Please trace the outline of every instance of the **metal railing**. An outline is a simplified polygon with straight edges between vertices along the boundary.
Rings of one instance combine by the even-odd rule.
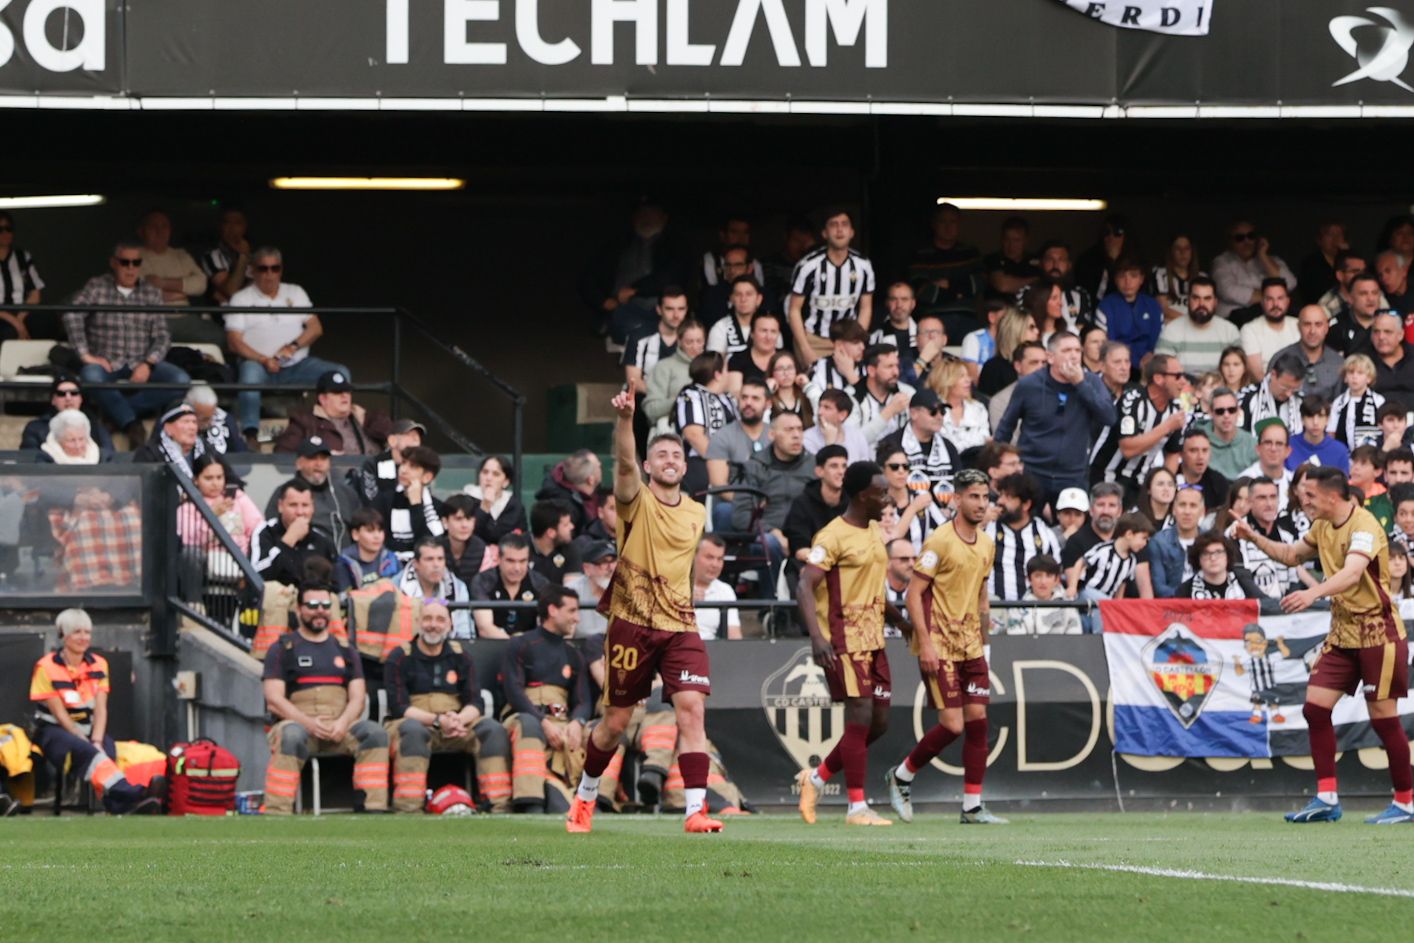
[[[521,491],[521,472],[524,449],[524,395],[460,347],[442,340],[420,319],[402,307],[345,307],[323,306],[279,308],[245,308],[225,306],[151,306],[46,304],[24,306],[24,311],[61,315],[70,311],[128,313],[158,313],[166,315],[223,315],[236,313],[263,316],[297,314],[312,314],[337,320],[364,317],[387,319],[391,331],[387,382],[353,384],[355,391],[388,396],[393,417],[398,419],[405,405],[414,408],[435,430],[463,451],[479,455],[486,452],[445,415],[410,389],[404,381],[403,354],[409,328],[420,343],[419,349],[435,348],[507,399],[511,408],[511,439],[516,492]],[[232,394],[247,391],[277,394],[299,392],[309,388],[287,384],[244,384],[231,382],[207,384],[219,393]],[[131,393],[142,389],[182,392],[189,387],[185,384],[149,382],[141,385],[121,381],[109,383],[83,383],[86,390],[118,390]],[[0,380],[0,390],[35,392],[37,383],[17,380]],[[188,346],[182,342],[174,342],[173,346]]]
[[[175,593],[168,596],[168,603],[174,608],[232,643],[249,650],[249,643],[239,631],[239,615],[249,601],[261,599],[264,580],[189,478],[168,466],[168,477],[173,480],[186,498],[176,509],[174,524],[177,535],[176,573]]]

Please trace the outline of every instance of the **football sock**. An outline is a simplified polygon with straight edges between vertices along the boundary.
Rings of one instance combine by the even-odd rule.
[[[929,729],[918,742],[913,750],[901,765],[897,768],[896,775],[900,781],[911,782],[917,773],[956,739],[956,735],[940,724]]]
[[[586,755],[583,773],[576,794],[579,799],[586,802],[593,802],[597,800],[600,777],[617,752],[617,748],[607,751],[598,748],[591,734],[586,740]]]
[[[680,753],[678,760],[683,779],[686,803],[685,816],[688,817],[705,810],[707,781],[710,765],[708,754],[704,752]]]
[[[862,797],[862,790],[860,790],[861,796],[858,800],[851,797],[847,811],[847,815],[854,815],[868,810],[868,803]]]
[[[985,718],[966,721],[963,751],[964,779],[964,792],[963,809],[968,812],[981,806],[982,783],[985,775],[988,752],[988,722]]]
[[[842,738],[820,764],[811,774],[811,781],[818,789],[832,778],[832,776],[843,768],[843,762],[841,750]]]
[[[1311,754],[1318,781],[1318,798],[1330,804],[1338,803],[1338,795],[1336,771],[1336,739],[1332,719],[1332,710],[1307,702],[1303,708],[1303,716],[1307,722]]]
[[[867,774],[867,748],[868,724],[846,723],[844,733],[840,743],[840,750],[843,760],[845,778],[848,797],[851,803],[863,803],[865,781]]]
[[[1406,811],[1410,811],[1414,796],[1414,771],[1411,767],[1409,742],[1399,717],[1371,719],[1371,725],[1381,739],[1388,757],[1390,775],[1394,792],[1394,802]]]

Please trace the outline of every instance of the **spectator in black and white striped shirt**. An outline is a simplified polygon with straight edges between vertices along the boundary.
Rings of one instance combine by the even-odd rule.
[[[1094,602],[1106,599],[1124,599],[1127,584],[1135,575],[1141,554],[1153,532],[1153,526],[1146,516],[1136,513],[1122,515],[1115,526],[1113,539],[1097,543],[1088,550],[1068,573],[1067,597]],[[1082,618],[1088,632],[1097,633],[1102,630],[1098,609]]]
[[[726,377],[724,360],[720,352],[708,351],[695,357],[688,369],[692,384],[678,394],[674,408],[673,427],[687,443],[687,469],[682,486],[690,496],[708,487],[706,460],[712,435],[738,418],[735,404],[726,392]]]
[[[44,284],[29,252],[14,246],[15,223],[11,214],[0,210],[0,305],[39,305]],[[28,311],[0,310],[0,341],[8,339],[29,339]]]
[[[252,247],[247,237],[248,223],[246,215],[240,209],[228,208],[221,213],[219,228],[219,243],[201,256],[199,263],[208,280],[208,290],[211,305],[223,305],[228,303],[233,295],[248,284]]]
[[[747,278],[760,287],[759,264],[755,263],[748,247],[740,245],[732,245],[723,250],[720,261],[720,278],[717,282],[706,284],[701,292],[696,310],[697,318],[710,328],[719,322],[730,319],[734,309],[733,295],[736,282],[740,279]],[[749,327],[749,318],[744,324]]]
[[[730,285],[730,314],[710,325],[706,346],[708,350],[718,351],[728,358],[750,346],[752,325],[756,314],[763,309],[764,296],[760,284],[749,275],[742,275],[733,279]],[[784,343],[777,334],[777,348]]]
[[[760,283],[764,282],[765,274],[761,263],[750,258],[751,222],[740,214],[726,216],[718,233],[719,245],[717,250],[707,250],[702,259],[703,285],[714,286],[724,282],[728,283],[739,274],[750,274]],[[732,250],[738,248],[747,251],[746,270],[742,272],[729,271],[727,257]]]
[[[907,281],[897,280],[887,287],[885,300],[887,319],[869,335],[869,344],[890,344],[896,347],[905,358],[912,359],[917,343],[918,326],[913,317],[917,302],[913,288]]]
[[[656,309],[660,320],[652,329],[630,336],[625,346],[621,359],[627,386],[637,395],[647,395],[646,375],[659,360],[669,357],[676,351],[678,330],[688,313],[687,293],[674,285],[662,290]]]
[[[809,375],[811,381],[821,390],[829,389],[852,390],[861,379],[859,364],[863,357],[867,334],[857,321],[836,321],[829,330],[833,350],[831,356],[821,358],[814,363]]]
[[[1166,442],[1177,446],[1177,435],[1185,426],[1186,416],[1178,401],[1184,382],[1184,375],[1179,360],[1171,355],[1154,354],[1143,369],[1144,387],[1128,389],[1119,399],[1117,424],[1105,437],[1097,441],[1091,453],[1091,473],[1093,479],[1119,482],[1125,488],[1127,504],[1132,504],[1137,496],[1139,486],[1152,463],[1162,463]]]
[[[788,308],[788,317],[791,333],[798,355],[807,363],[829,353],[832,347],[828,339],[831,325],[840,320],[856,320],[867,332],[872,320],[872,297],[875,290],[875,274],[870,260],[849,246],[856,235],[850,212],[841,209],[828,211],[822,232],[825,244],[802,258],[794,270]]]
[[[998,520],[985,526],[985,531],[996,543],[993,571],[989,581],[989,595],[1005,600],[1020,600],[1027,590],[1027,566],[1035,556],[1042,554],[1058,559],[1061,552],[1059,543],[1050,527],[1033,515],[1035,504],[1043,498],[1034,479],[1024,473],[1015,473],[1005,477],[996,483],[1000,513]]]

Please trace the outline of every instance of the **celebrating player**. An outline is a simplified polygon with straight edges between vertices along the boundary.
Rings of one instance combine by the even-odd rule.
[[[1287,594],[1280,603],[1287,614],[1303,611],[1323,596],[1331,599],[1330,630],[1311,673],[1303,713],[1307,723],[1318,792],[1302,810],[1285,815],[1286,821],[1302,823],[1340,820],[1342,813],[1337,792],[1335,731],[1331,712],[1341,697],[1363,689],[1372,726],[1385,747],[1394,792],[1393,803],[1381,814],[1365,818],[1368,824],[1393,824],[1414,821],[1414,773],[1411,769],[1410,748],[1397,711],[1397,700],[1408,693],[1408,654],[1405,628],[1387,592],[1389,573],[1389,547],[1383,528],[1353,495],[1344,473],[1333,467],[1317,467],[1302,481],[1303,501],[1315,509],[1312,529],[1296,544],[1277,543],[1257,533],[1244,518],[1235,527],[1235,537],[1253,542],[1273,559],[1293,567],[1317,557],[1327,578],[1318,585]]]
[[[723,825],[706,814],[706,791],[710,762],[704,725],[705,697],[711,692],[707,651],[697,631],[693,606],[692,566],[705,521],[704,506],[682,494],[680,484],[687,469],[683,441],[675,434],[659,434],[649,441],[643,466],[649,479],[645,490],[637,463],[633,421],[635,406],[632,392],[624,391],[612,400],[617,414],[614,435],[615,467],[614,491],[618,513],[618,565],[598,609],[609,621],[606,639],[605,715],[587,740],[584,770],[567,818],[568,832],[590,832],[601,775],[612,759],[638,702],[650,696],[655,674],[662,674],[664,699],[673,703],[678,731],[679,764],[686,796],[685,832],[719,832]]]
[[[913,629],[885,599],[888,556],[879,521],[888,502],[888,486],[880,466],[872,462],[855,462],[847,468],[842,486],[849,503],[845,511],[816,534],[797,588],[799,611],[811,638],[813,659],[827,674],[832,700],[845,703],[845,732],[817,770],[802,770],[797,779],[802,819],[813,825],[820,788],[843,767],[849,803],[846,825],[885,826],[893,824],[875,813],[866,802],[867,746],[885,732],[891,700],[891,677],[884,647],[885,617],[911,635]],[[829,626],[829,638],[822,632],[822,624]]]
[[[915,568],[906,597],[909,617],[920,630],[913,633],[912,646],[918,657],[930,704],[939,711],[939,723],[924,734],[908,757],[886,774],[891,803],[903,822],[912,821],[911,785],[916,774],[964,731],[964,795],[961,817],[962,824],[1006,824],[982,805],[982,787],[988,756],[988,727],[986,709],[990,695],[989,668],[984,653],[984,627],[990,620],[987,584],[995,554],[994,541],[979,529],[989,508],[989,477],[982,471],[967,468],[954,478],[956,517],[930,534]]]

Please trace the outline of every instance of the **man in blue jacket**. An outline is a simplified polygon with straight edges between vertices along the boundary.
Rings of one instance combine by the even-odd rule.
[[[1117,420],[1114,402],[1099,376],[1083,370],[1080,340],[1068,331],[1056,331],[1047,342],[1049,366],[1020,379],[993,438],[999,442],[1011,441],[1018,422],[1022,423],[1018,445],[1026,471],[1035,477],[1044,490],[1045,500],[1053,503],[1061,490],[1070,486],[1088,490],[1088,468],[1093,428],[1113,425]]]
[[[1173,524],[1163,528],[1148,544],[1151,580],[1155,598],[1174,598],[1182,582],[1193,574],[1188,570],[1187,552],[1201,529],[1201,523],[1206,511],[1206,499],[1203,489],[1185,485],[1176,494],[1172,508]]]
[[[1117,264],[1115,276],[1115,289],[1098,304],[1096,321],[1105,326],[1111,340],[1120,341],[1129,345],[1135,368],[1142,367],[1154,350],[1164,323],[1163,311],[1157,299],[1141,291],[1145,277],[1144,271],[1136,260],[1122,258]]]

